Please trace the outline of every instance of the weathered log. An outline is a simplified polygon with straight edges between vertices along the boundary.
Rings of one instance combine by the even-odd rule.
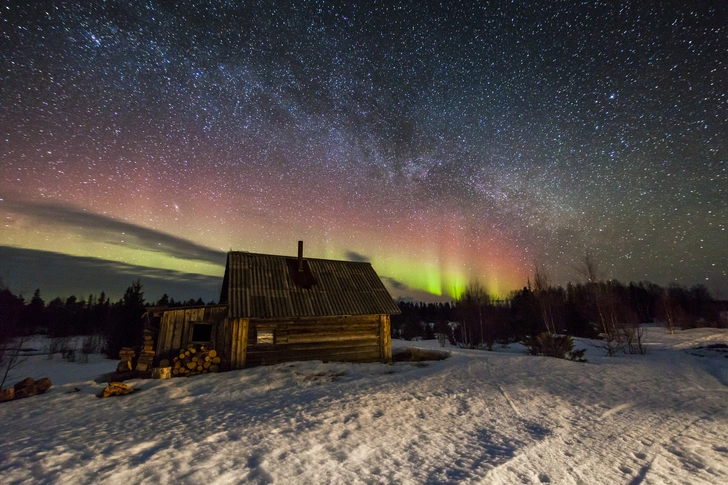
[[[13,387],[16,392],[22,389],[27,388],[34,386],[35,382],[33,378],[28,377],[16,383]]]
[[[379,347],[379,340],[377,336],[376,338],[351,340],[329,341],[321,342],[301,343],[289,344],[281,349],[284,351],[309,350],[327,350],[347,348],[354,348]]]
[[[33,386],[15,390],[15,399],[21,399],[29,397],[31,397],[37,394],[37,390],[34,384]]]
[[[46,377],[42,378],[35,382],[35,384],[38,394],[40,394],[44,393],[49,389],[51,388],[52,384],[50,378]]]
[[[1,389],[0,392],[0,403],[8,401],[13,400],[15,396],[15,392],[14,388],[7,388],[5,389]]]

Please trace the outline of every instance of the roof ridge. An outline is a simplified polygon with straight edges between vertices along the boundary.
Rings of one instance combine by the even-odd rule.
[[[282,258],[293,259],[297,259],[297,255],[281,255],[265,253],[257,253],[245,251],[228,251],[227,255],[234,254],[242,254],[252,256],[260,256]],[[305,256],[304,257],[305,260],[313,260],[326,261],[346,263],[359,264],[366,264],[371,265],[372,263],[368,261],[354,261],[338,259],[321,258],[317,258]]]

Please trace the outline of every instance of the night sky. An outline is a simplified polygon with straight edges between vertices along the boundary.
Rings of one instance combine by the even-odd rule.
[[[524,285],[535,264],[543,265],[555,284],[579,279],[575,266],[589,252],[609,279],[704,285],[724,298],[728,297],[728,8],[723,1],[661,2],[416,2],[235,2],[11,2],[0,11],[0,218],[1,278],[12,288],[29,294],[61,276],[70,291],[120,293],[124,288],[102,288],[108,268],[136,266],[142,278],[151,270],[172,280],[189,273],[193,296],[196,277],[221,277],[228,249],[295,255],[297,240],[304,239],[306,256],[370,261],[393,295],[436,300],[457,296],[468,281],[479,280],[498,296]],[[51,271],[39,260],[49,256],[103,266],[94,274]]]

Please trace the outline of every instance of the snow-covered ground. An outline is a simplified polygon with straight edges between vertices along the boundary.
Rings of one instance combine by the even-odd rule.
[[[54,387],[44,395],[0,405],[0,479],[1,483],[276,483],[345,484],[404,483],[715,484],[728,482],[728,352],[695,348],[728,341],[726,330],[696,329],[669,335],[661,328],[648,328],[649,354],[609,357],[583,340],[577,346],[587,348],[588,364],[524,355],[519,346],[489,352],[447,348],[453,354],[448,360],[419,364],[347,364],[304,362],[181,379],[130,381],[140,392],[123,397],[99,399],[94,396],[105,386],[97,378],[117,364],[94,355],[88,364],[49,361],[41,356],[30,358],[16,376],[51,377]],[[414,342],[417,347],[440,348],[436,342]],[[395,348],[413,344],[395,340]]]

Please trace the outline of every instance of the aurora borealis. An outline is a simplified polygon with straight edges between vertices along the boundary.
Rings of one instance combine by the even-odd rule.
[[[0,129],[0,246],[33,255],[40,251],[194,275],[222,276],[227,249],[294,255],[297,239],[305,240],[306,256],[370,261],[394,296],[448,299],[469,281],[478,279],[499,296],[524,285],[535,264],[544,265],[556,284],[578,279],[574,267],[590,252],[609,279],[704,285],[726,298],[728,287],[728,10],[722,2],[448,2],[256,2],[9,2],[1,10]],[[21,258],[0,262],[0,275],[10,287],[24,270]],[[42,270],[23,292],[45,287]],[[86,291],[103,290],[95,280]]]

